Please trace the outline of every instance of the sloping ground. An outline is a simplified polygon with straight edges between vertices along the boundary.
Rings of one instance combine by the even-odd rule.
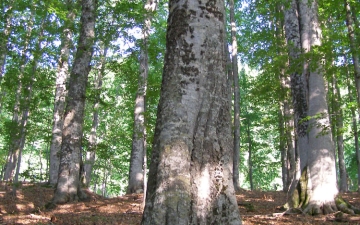
[[[16,198],[12,196],[11,190],[5,190],[3,185],[1,185],[0,192],[0,224],[57,224],[61,225],[65,224],[78,225],[136,225],[140,224],[142,213],[141,209],[142,195],[129,195],[107,199],[89,192],[91,200],[84,202],[79,202],[56,206],[58,208],[51,210],[44,210],[44,205],[50,201],[54,190],[43,185],[39,184],[23,184],[18,190]],[[266,225],[271,224],[288,225],[307,224],[311,225],[328,224],[360,224],[360,220],[356,217],[346,218],[347,222],[335,222],[335,215],[319,216],[313,217],[299,214],[283,215],[280,209],[285,202],[286,198],[286,193],[278,192],[243,191],[237,198],[244,225]],[[349,193],[344,195],[344,198],[354,205],[360,208],[360,195],[357,193]]]

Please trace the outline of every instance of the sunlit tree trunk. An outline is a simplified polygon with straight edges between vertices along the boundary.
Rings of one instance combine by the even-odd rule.
[[[229,0],[230,6],[230,17],[231,29],[232,51],[232,66],[234,85],[234,144],[233,176],[234,188],[236,193],[240,192],[239,174],[240,156],[240,98],[239,75],[238,71],[237,52],[237,47],[236,28],[235,17],[234,4],[234,0]]]
[[[82,162],[81,155],[81,149],[83,130],[84,109],[85,105],[86,86],[89,72],[90,72],[90,64],[92,56],[95,35],[96,1],[94,0],[83,0],[81,3],[82,8],[81,21],[81,29],[74,63],[70,74],[69,87],[63,127],[61,151],[60,156],[59,174],[58,181],[52,202],[53,204],[64,203],[81,199],[85,197],[80,187],[80,166]]]
[[[97,76],[95,80],[95,93],[96,91],[95,101],[93,107],[93,117],[91,131],[89,137],[89,148],[86,153],[86,157],[84,165],[84,176],[83,185],[88,188],[90,184],[93,167],[95,160],[96,153],[97,137],[97,130],[99,123],[99,115],[100,97],[102,86],[102,81],[105,74],[106,59],[107,55],[108,47],[106,43],[103,47],[102,52],[100,56],[100,69]]]
[[[232,177],[233,159],[233,141],[231,133],[231,120],[229,95],[226,73],[226,58],[224,48],[224,1],[200,1],[170,0],[167,34],[167,43],[161,93],[157,117],[149,176],[147,196],[142,223],[144,225],[217,224],[241,224],[238,208],[235,196]]]
[[[138,83],[138,89],[136,98],[135,102],[134,119],[134,124],[132,146],[131,156],[130,160],[129,179],[127,193],[137,193],[144,192],[144,176],[146,173],[144,162],[145,162],[144,158],[146,154],[146,128],[145,121],[146,99],[146,95],[148,72],[149,68],[148,61],[148,39],[150,34],[152,13],[156,10],[157,4],[157,0],[147,0],[144,7],[146,12],[142,30],[143,34],[142,41],[142,45],[140,49],[140,57],[139,61],[140,67],[140,71]]]
[[[337,210],[335,199],[338,193],[336,181],[335,158],[335,151],[331,133],[323,72],[320,63],[316,57],[303,61],[299,61],[299,50],[305,53],[309,52],[314,48],[321,45],[321,32],[318,21],[316,1],[299,0],[298,2],[292,1],[291,7],[286,10],[285,20],[286,26],[286,34],[289,46],[293,46],[289,50],[291,65],[295,67],[301,62],[303,66],[301,72],[303,75],[299,76],[295,71],[292,76],[292,86],[295,114],[295,118],[297,129],[298,145],[300,156],[300,163],[301,179],[293,185],[301,188],[298,189],[294,188],[290,190],[291,199],[289,201],[291,207],[302,207],[305,213],[314,214],[325,214],[333,212]],[[305,129],[298,129],[305,125]],[[307,123],[304,123],[306,117]]]
[[[74,20],[75,16],[75,12],[71,9],[74,7],[70,0],[67,3],[69,6],[70,11],[68,12],[67,19],[64,23],[64,29],[62,33],[62,41],[60,54],[56,76],[56,85],[54,101],[53,125],[52,130],[52,136],[50,148],[50,160],[49,179],[49,183],[52,185],[56,185],[58,178],[59,167],[60,161],[60,154],[62,139],[63,120],[64,118],[65,104],[67,91],[66,83],[68,79],[69,73],[69,67],[68,63],[72,41],[73,32],[70,27]]]

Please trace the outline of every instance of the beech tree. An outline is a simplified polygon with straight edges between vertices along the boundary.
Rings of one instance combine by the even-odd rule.
[[[232,176],[232,158],[233,150],[232,146],[229,93],[225,68],[226,62],[224,47],[224,18],[225,14],[224,1],[182,1],[170,0],[167,34],[167,43],[161,93],[157,117],[145,208],[142,223],[150,225],[161,224],[241,224],[239,213],[235,197]]]
[[[95,36],[96,2],[95,0],[85,0],[81,2],[82,11],[81,16],[81,29],[74,62],[70,75],[68,96],[64,119],[62,138],[62,143],[60,155],[60,160],[58,181],[54,195],[51,204],[64,203],[84,198],[86,196],[82,193],[80,185],[80,168],[82,165],[81,150],[82,132],[84,114],[86,87],[88,75],[90,71],[90,62],[92,57],[94,40]]]
[[[335,199],[337,198],[338,192],[336,180],[335,157],[335,149],[331,134],[331,130],[330,125],[323,72],[320,62],[320,58],[316,54],[316,48],[321,45],[321,30],[319,26],[317,2],[304,0],[293,0],[290,5],[286,10],[285,15],[286,36],[288,41],[290,61],[290,66],[292,67],[291,82],[295,115],[295,123],[297,139],[296,147],[300,157],[300,163],[297,176],[290,187],[289,200],[290,207],[302,207],[305,213],[314,214],[326,214],[331,213],[337,210]],[[303,51],[306,55],[300,56]]]
[[[54,101],[53,123],[52,132],[52,137],[50,149],[50,158],[49,179],[49,183],[52,185],[56,185],[58,178],[58,173],[60,160],[60,156],[59,158],[61,148],[63,123],[65,107],[65,103],[67,91],[66,83],[68,79],[69,73],[69,67],[68,63],[70,54],[70,48],[71,48],[73,32],[71,28],[73,22],[75,18],[75,13],[74,11],[75,7],[71,1],[67,1],[66,4],[70,10],[67,13],[66,19],[64,22],[63,30],[61,38],[62,41],[60,54],[58,62],[58,66],[56,76],[56,83]]]
[[[148,41],[150,33],[151,25],[152,13],[156,10],[157,4],[157,0],[149,0],[144,4],[145,16],[144,21],[142,27],[142,44],[140,48],[140,54],[139,58],[140,70],[138,84],[138,88],[136,97],[135,101],[134,118],[134,126],[132,144],[132,148],[130,161],[129,176],[129,182],[127,190],[127,193],[135,193],[144,192],[145,188],[144,185],[146,173],[146,125],[145,121],[146,101],[146,95],[148,74],[149,70],[148,59]]]

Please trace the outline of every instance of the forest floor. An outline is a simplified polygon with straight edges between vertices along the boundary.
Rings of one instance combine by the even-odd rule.
[[[50,188],[43,184],[35,184],[27,183],[18,188],[16,199],[12,194],[11,187],[5,190],[4,185],[0,185],[0,225],[36,224],[75,225],[136,225],[140,224],[142,213],[141,209],[142,195],[128,195],[112,198],[105,198],[89,192],[90,200],[85,202],[77,202],[61,205],[52,210],[45,210],[44,205],[49,202],[53,195],[54,189]],[[289,225],[310,224],[308,225],[331,224],[360,224],[359,216],[346,217],[342,222],[337,222],[334,214],[323,216],[310,216],[299,214],[292,214],[288,215],[282,213],[281,206],[286,202],[286,194],[282,192],[276,192],[246,191],[244,190],[237,198],[240,211],[244,225],[266,225],[270,224]],[[360,208],[360,193],[345,193],[342,197],[355,206]]]

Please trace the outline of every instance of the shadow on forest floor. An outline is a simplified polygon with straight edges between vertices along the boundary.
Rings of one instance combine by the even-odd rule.
[[[0,192],[0,224],[57,224],[61,225],[65,224],[94,225],[136,225],[140,224],[142,214],[141,207],[142,195],[127,195],[114,198],[104,198],[98,195],[88,192],[92,200],[85,202],[78,202],[62,205],[58,205],[56,209],[50,210],[45,210],[44,206],[52,197],[54,189],[45,186],[41,184],[32,184],[28,183],[22,185],[18,191],[17,198],[13,197],[11,190],[5,191],[3,185],[1,185]],[[293,214],[291,215],[282,215],[280,208],[285,202],[286,198],[286,194],[282,192],[243,191],[237,198],[240,211],[244,225],[266,225],[270,224],[285,225],[294,225],[307,224],[311,225],[328,224],[360,224],[360,221],[338,223],[334,221],[335,217],[333,214],[325,216],[310,216]],[[355,206],[360,207],[360,194],[354,192],[342,195],[347,200]]]

